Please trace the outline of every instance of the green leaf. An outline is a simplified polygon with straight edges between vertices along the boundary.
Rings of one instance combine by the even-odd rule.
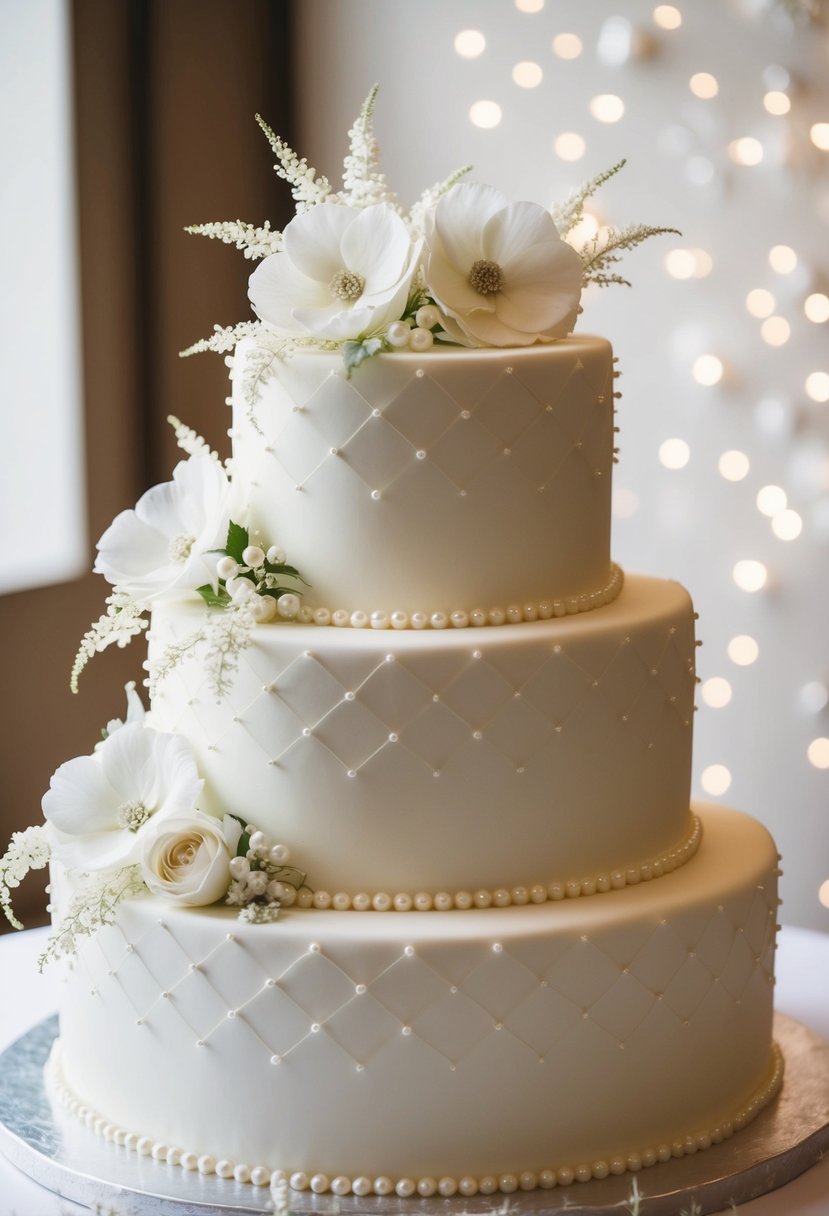
[[[216,593],[210,584],[205,584],[197,588],[197,592],[209,607],[226,607],[230,602],[230,597],[222,588]]]
[[[247,529],[231,521],[230,521],[227,538],[226,547],[226,553],[241,565],[244,564],[242,554],[249,544],[249,534]]]
[[[267,563],[266,567],[268,571],[274,574],[282,574],[296,579],[308,586],[307,582],[296,568],[286,563],[275,564]]]
[[[287,865],[279,868],[273,874],[274,879],[285,883],[293,887],[297,890],[305,884],[307,874],[293,866]]]
[[[343,343],[343,356],[347,378],[350,378],[352,371],[367,359],[387,348],[384,339],[375,337],[362,340],[348,340]]]

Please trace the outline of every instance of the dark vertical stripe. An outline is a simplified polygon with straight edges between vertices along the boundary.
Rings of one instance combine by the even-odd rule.
[[[136,467],[142,486],[149,486],[160,479],[158,467],[159,446],[152,407],[154,385],[151,314],[155,290],[152,230],[153,171],[150,37],[154,0],[127,0],[128,44],[128,90],[130,106],[129,121],[134,171],[131,224],[123,237],[133,243],[135,274],[134,281],[136,324],[135,344],[136,358],[131,373],[137,377],[135,398],[140,415],[135,419],[139,450],[136,454]]]

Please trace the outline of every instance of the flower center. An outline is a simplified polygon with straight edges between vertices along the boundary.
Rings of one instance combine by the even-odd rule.
[[[330,282],[329,289],[333,297],[346,302],[355,300],[361,295],[365,286],[365,279],[356,273],[343,269],[336,273]]]
[[[174,866],[186,866],[192,864],[197,855],[198,849],[196,844],[191,840],[185,840],[176,844],[171,853],[171,861]]]
[[[502,290],[504,286],[504,277],[503,272],[499,264],[490,260],[479,259],[474,262],[469,272],[468,281],[475,291],[484,296],[494,294]]]
[[[181,535],[170,540],[168,547],[168,556],[171,561],[178,563],[184,563],[189,557],[196,538],[192,536],[185,535]]]
[[[140,828],[150,817],[150,812],[141,802],[126,800],[118,807],[117,814],[118,820],[121,826],[133,832],[137,832]]]

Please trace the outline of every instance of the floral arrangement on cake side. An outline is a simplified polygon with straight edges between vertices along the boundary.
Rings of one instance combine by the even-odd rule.
[[[590,180],[552,212],[531,201],[512,202],[490,185],[462,181],[472,168],[466,165],[426,190],[408,211],[404,210],[380,169],[373,119],[377,91],[373,86],[352,128],[340,192],[303,160],[257,114],[257,120],[277,158],[274,171],[291,185],[297,213],[282,232],[241,222],[212,222],[191,226],[187,231],[237,246],[248,259],[263,259],[249,280],[249,297],[258,319],[223,328],[182,352],[230,351],[242,337],[251,337],[283,356],[299,346],[342,351],[347,372],[378,353],[402,349],[423,353],[436,342],[472,347],[506,347],[553,341],[571,333],[580,310],[581,290],[588,285],[628,284],[615,268],[624,253],[653,236],[677,230],[647,225],[605,229],[578,248],[566,241],[582,219],[586,201],[625,165],[624,160]]]
[[[134,685],[128,685],[126,718],[109,721],[93,754],[68,760],[55,771],[42,803],[45,822],[14,834],[5,855],[0,858],[0,905],[11,925],[22,928],[12,909],[12,893],[30,871],[55,863],[70,876],[70,888],[39,964],[76,954],[80,940],[113,921],[120,901],[151,893],[184,908],[223,902],[238,909],[240,918],[254,924],[277,920],[281,907],[311,900],[304,873],[290,864],[289,849],[233,815],[213,816],[199,808],[203,785],[190,745],[183,736],[154,729]],[[63,882],[60,872],[52,881]]]

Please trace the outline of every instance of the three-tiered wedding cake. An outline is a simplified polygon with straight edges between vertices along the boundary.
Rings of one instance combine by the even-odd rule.
[[[78,950],[61,998],[60,1038],[51,1069],[58,1088],[93,1129],[148,1156],[223,1177],[345,1194],[469,1194],[553,1186],[633,1170],[707,1147],[744,1125],[777,1091],[782,1069],[771,1035],[778,854],[766,831],[746,815],[689,803],[696,644],[692,603],[678,583],[622,574],[609,557],[615,402],[614,360],[604,339],[566,336],[576,312],[570,249],[529,204],[509,205],[487,187],[458,186],[430,200],[419,236],[399,233],[400,215],[378,197],[310,198],[312,175],[300,213],[283,234],[208,233],[274,245],[251,283],[261,322],[228,359],[233,387],[231,485],[220,462],[180,426],[190,459],[101,538],[99,567],[118,588],[89,652],[121,621],[141,630],[129,603],[152,606],[149,658],[151,713],[114,726],[98,753],[58,770],[48,800],[59,945]],[[71,892],[89,869],[104,874],[93,926],[91,936]],[[273,344],[272,332],[294,334],[292,350]],[[302,567],[303,585],[276,542]],[[116,892],[107,874],[127,875]]]

